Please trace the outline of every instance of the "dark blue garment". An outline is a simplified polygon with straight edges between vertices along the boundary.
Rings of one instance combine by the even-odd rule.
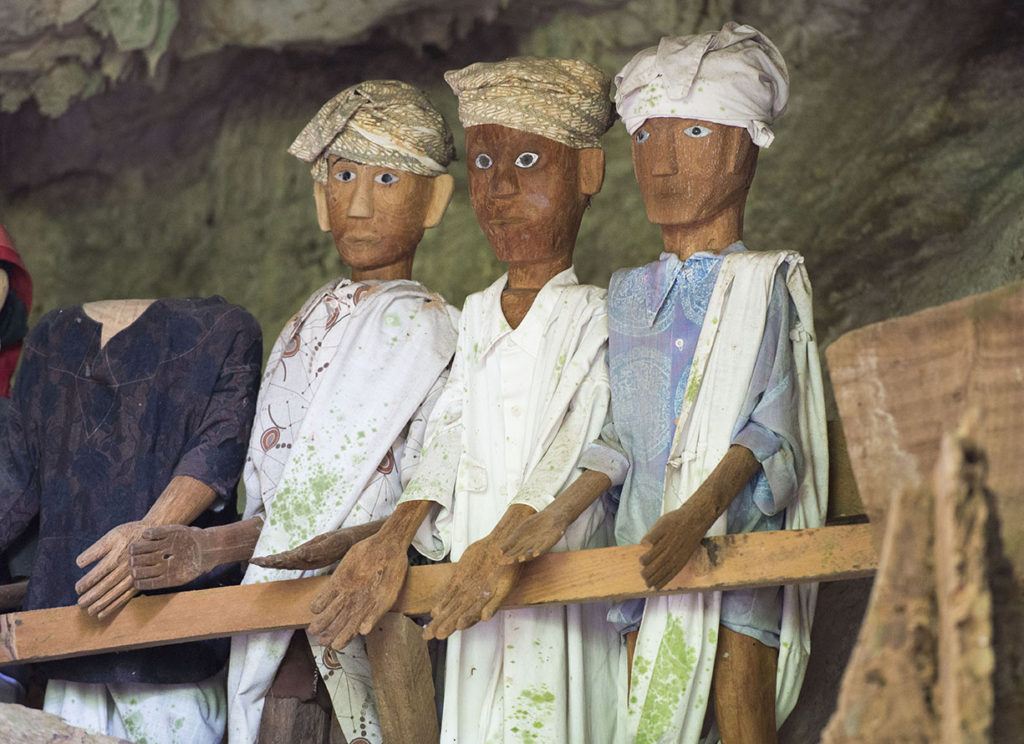
[[[175,476],[190,476],[210,486],[220,497],[194,524],[203,528],[236,520],[235,489],[244,460],[258,388],[262,348],[260,327],[249,313],[219,297],[203,299],[156,300],[130,325],[100,347],[101,327],[79,307],[50,312],[38,323],[26,341],[0,462],[0,551],[39,513],[39,547],[24,606],[26,610],[76,604],[75,584],[92,566],[79,570],[74,558],[115,526],[142,518]],[[227,639],[52,662],[42,665],[50,678],[92,683],[131,682],[178,683],[199,681],[215,673],[227,658]],[[237,581],[237,566],[203,576],[187,588],[209,587]]]

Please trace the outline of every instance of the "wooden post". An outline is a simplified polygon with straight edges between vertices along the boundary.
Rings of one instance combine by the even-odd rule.
[[[430,659],[420,626],[404,615],[396,613],[386,613],[365,638],[366,648],[371,666],[374,691],[382,729],[383,739],[386,744],[436,744],[441,736],[435,703],[434,688]]]

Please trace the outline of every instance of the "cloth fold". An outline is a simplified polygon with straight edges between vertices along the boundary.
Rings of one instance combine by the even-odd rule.
[[[699,35],[661,38],[660,44],[637,53],[615,78],[616,88],[615,101],[618,112],[630,134],[635,133],[648,118],[665,117],[695,119],[746,128],[755,144],[767,148],[775,138],[770,126],[785,110],[788,98],[789,76],[785,61],[776,46],[761,32],[749,25],[740,25],[730,20],[719,31]]]

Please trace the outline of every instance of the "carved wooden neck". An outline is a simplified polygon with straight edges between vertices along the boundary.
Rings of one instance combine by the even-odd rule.
[[[742,239],[743,231],[743,219],[745,202],[741,202],[715,215],[708,221],[696,224],[661,224],[664,250],[676,254],[683,262],[695,253],[703,251],[717,254],[732,244]]]
[[[116,334],[130,325],[153,303],[154,299],[132,299],[128,300],[111,300],[91,302],[83,305],[83,310],[86,315],[101,325],[101,348]]]
[[[392,264],[372,269],[358,269],[352,266],[351,277],[352,281],[385,280],[410,280],[412,275],[413,256],[410,255],[407,259],[402,260]]]

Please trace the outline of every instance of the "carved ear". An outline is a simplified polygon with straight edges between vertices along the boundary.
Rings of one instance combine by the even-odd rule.
[[[328,208],[327,203],[326,186],[318,182],[314,182],[314,199],[316,207],[318,224],[321,230],[325,232],[330,232],[331,228]]]
[[[439,223],[452,197],[454,186],[454,180],[450,174],[444,173],[432,178],[432,188],[429,202],[424,220],[424,228],[432,228]]]
[[[578,155],[578,179],[581,191],[584,195],[591,196],[600,192],[603,184],[605,165],[605,154],[601,148],[585,148],[577,151]]]

